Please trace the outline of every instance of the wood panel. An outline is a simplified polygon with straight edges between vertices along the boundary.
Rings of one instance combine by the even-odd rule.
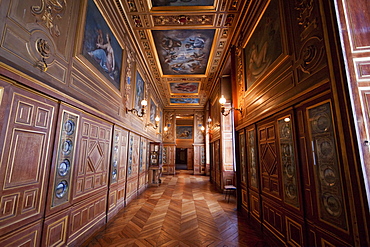
[[[112,143],[112,155],[110,169],[110,176],[108,205],[108,221],[121,209],[125,206],[126,177],[127,156],[128,142],[128,131],[118,126],[114,126],[113,138]]]
[[[127,175],[126,197],[126,202],[128,203],[134,198],[136,198],[137,194],[138,185],[139,167],[139,156],[140,140],[140,136],[134,133],[130,132],[129,135],[128,154]]]
[[[61,104],[58,115],[58,121],[57,132],[54,147],[55,147],[53,161],[50,174],[49,190],[46,211],[46,215],[49,215],[64,208],[69,207],[72,203],[71,194],[71,190],[75,165],[76,164],[75,159],[76,149],[78,145],[76,141],[79,129],[79,121],[81,112],[65,104]]]
[[[248,197],[249,195],[250,216],[251,214],[252,219],[254,219],[254,222],[261,223],[261,205],[260,194],[252,190],[249,190]]]
[[[275,122],[273,121],[257,127],[258,134],[258,139],[259,163],[260,161],[259,167],[261,174],[260,173],[261,188],[263,193],[273,197],[277,199],[281,199],[281,178],[280,163],[278,157],[278,152]]]
[[[140,139],[139,159],[139,171],[138,186],[137,191],[138,189],[138,194],[140,194],[147,188],[148,184],[148,169],[149,165],[147,157],[149,151],[148,148],[148,141],[146,138],[142,137]]]
[[[51,215],[46,218],[43,227],[43,233],[42,246],[77,246],[98,229],[106,223],[106,215],[107,197],[105,193],[100,193],[102,194],[95,195],[89,198]]]
[[[38,220],[34,222],[14,231],[12,231],[8,234],[1,237],[0,238],[0,242],[1,246],[5,247],[22,246],[36,247],[41,246],[42,223],[42,220]]]
[[[262,222],[264,227],[268,229],[270,234],[273,234],[275,238],[279,239],[282,243],[286,242],[285,235],[286,237],[285,222],[285,215],[277,203],[263,196],[262,197]]]
[[[194,174],[204,174],[205,172],[205,154],[204,145],[194,144],[193,147],[194,152],[193,165]],[[188,154],[188,160],[189,158],[189,153]],[[189,151],[189,149],[187,150]]]
[[[163,145],[163,150],[162,155],[163,161],[162,159],[163,164],[162,169],[162,174],[170,175],[174,175],[175,173],[175,161],[176,145]]]
[[[80,130],[77,142],[78,140],[78,146],[76,151],[77,155],[76,158],[77,162],[74,177],[74,186],[72,189],[73,202],[75,203],[101,191],[106,191],[108,184],[108,175],[110,160],[110,152],[112,133],[112,126],[106,122],[102,120],[86,114],[81,116]]]
[[[50,147],[54,137],[55,117],[58,107],[57,102],[38,94],[8,85],[4,81],[0,81],[0,85],[4,85],[4,95],[0,106],[2,112],[8,111],[1,120],[2,129],[1,136],[3,144],[1,152],[0,177],[0,219],[1,223],[0,228],[1,236],[21,226],[25,225],[41,218],[44,214],[47,189],[48,176],[50,171],[51,161],[51,151]]]
[[[321,240],[326,239],[327,245],[333,244],[334,246],[342,241],[348,245],[354,245],[354,230],[349,219],[349,215],[353,213],[348,210],[348,200],[344,189],[347,185],[343,177],[343,171],[339,164],[338,147],[335,132],[336,127],[333,121],[331,100],[322,99],[322,101],[317,100],[309,103],[297,110],[298,122],[300,139],[300,155],[304,172],[304,178],[305,196],[306,200],[305,207],[306,215],[310,234],[316,238],[308,238],[309,244],[322,244]],[[342,239],[338,242],[333,242],[333,238]]]

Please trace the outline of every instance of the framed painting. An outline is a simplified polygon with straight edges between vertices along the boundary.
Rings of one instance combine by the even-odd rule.
[[[110,28],[104,18],[95,4],[93,0],[88,0],[87,5],[85,22],[83,30],[82,53],[83,57],[87,59],[91,64],[98,71],[119,90],[120,88],[120,80],[122,61],[122,49]]]
[[[281,55],[283,50],[281,36],[280,14],[279,1],[277,0],[271,0],[264,12],[253,33],[248,41],[244,51],[245,56],[246,86],[247,89],[266,72],[272,63]]]
[[[210,53],[212,46],[215,33],[215,29],[189,29],[187,30],[152,30],[153,38],[157,52],[158,58],[160,62],[163,75],[205,75]]]
[[[176,126],[176,139],[192,139],[193,137],[193,126],[183,126],[179,125],[181,126]]]
[[[170,98],[170,103],[173,104],[179,104],[194,105],[198,105],[200,102],[200,98]]]
[[[141,74],[137,71],[136,75],[135,88],[135,93],[134,91],[135,98],[134,103],[134,107],[139,113],[141,109],[141,101],[144,100],[145,94],[144,96],[145,90],[145,84],[143,79],[142,78]]]
[[[169,83],[171,94],[175,95],[176,94],[198,94],[199,92],[199,83],[195,82],[175,82],[173,83]]]
[[[154,124],[155,124],[155,120],[157,112],[157,106],[154,102],[152,98],[150,101],[150,122]]]

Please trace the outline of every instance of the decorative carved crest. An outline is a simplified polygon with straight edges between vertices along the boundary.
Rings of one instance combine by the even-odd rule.
[[[36,41],[36,49],[39,54],[40,54],[41,58],[40,60],[36,62],[36,67],[45,72],[47,70],[47,66],[48,67],[45,59],[49,58],[50,54],[50,47],[47,41],[41,38]]]
[[[65,11],[66,5],[66,0],[42,0],[40,6],[32,6],[31,9],[32,14],[36,16],[39,19],[43,21],[45,25],[49,30],[51,34],[56,36],[60,36],[60,32],[59,27],[56,23],[55,25],[55,19],[61,19]]]

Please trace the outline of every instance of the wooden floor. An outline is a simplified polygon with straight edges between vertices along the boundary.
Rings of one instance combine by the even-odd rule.
[[[247,224],[247,220],[240,216],[236,210],[236,203],[235,196],[231,196],[229,204],[224,195],[215,191],[207,176],[194,176],[185,171],[179,171],[176,176],[162,176],[162,184],[158,187],[150,187],[142,194],[125,208],[100,231],[85,242],[84,246],[94,247],[99,246],[202,246],[221,246],[225,247],[238,246],[269,246],[263,239],[260,234]]]

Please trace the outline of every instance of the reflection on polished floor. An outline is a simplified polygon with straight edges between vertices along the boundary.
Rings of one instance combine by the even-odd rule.
[[[192,175],[189,171],[178,171],[176,176],[162,176],[162,184],[158,187],[150,187],[142,194],[125,208],[100,231],[91,237],[84,245],[89,247],[106,246],[209,246],[222,246],[226,247],[237,246],[245,246],[264,247],[269,245],[263,240],[262,235],[247,224],[247,220],[238,214],[234,195],[227,204],[224,195],[215,191],[207,176]]]

